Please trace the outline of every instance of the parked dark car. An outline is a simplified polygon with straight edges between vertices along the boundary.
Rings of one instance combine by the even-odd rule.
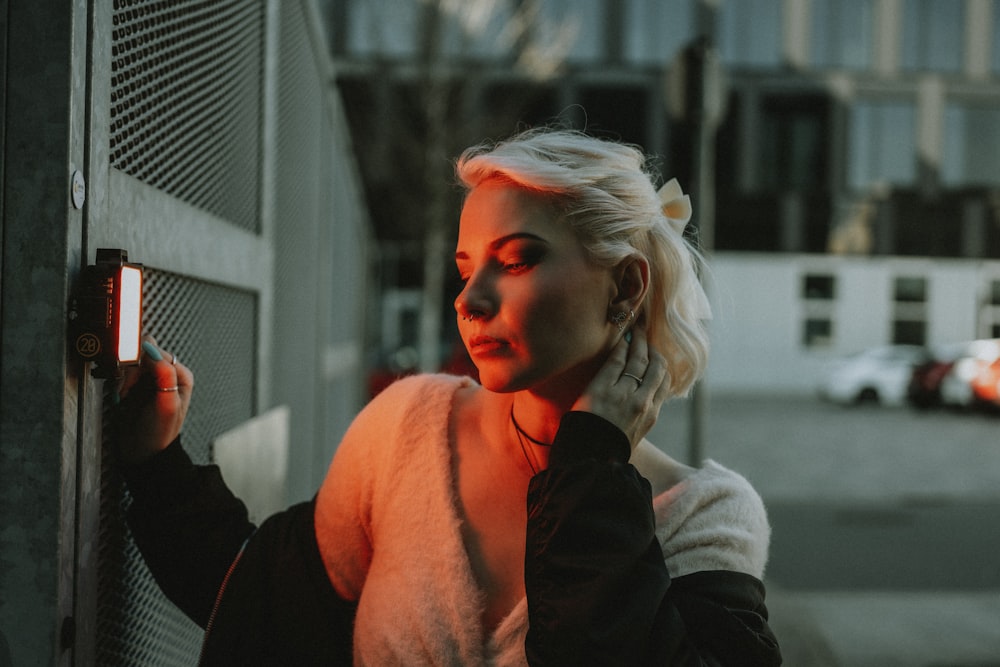
[[[928,358],[915,366],[911,375],[907,390],[907,400],[914,407],[920,409],[927,409],[941,406],[942,402],[941,391],[942,382],[952,369],[956,360],[962,356],[968,345],[967,343],[953,344],[936,346],[930,349]]]

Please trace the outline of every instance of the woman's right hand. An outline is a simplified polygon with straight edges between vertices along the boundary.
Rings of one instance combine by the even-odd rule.
[[[118,450],[121,460],[127,464],[141,463],[167,447],[180,434],[189,406],[194,383],[193,374],[170,353],[159,348],[151,337],[146,337],[142,344],[142,352],[139,366],[127,368],[117,390],[120,397],[119,409]]]
[[[604,364],[571,409],[591,412],[611,422],[625,433],[633,450],[656,422],[661,407],[668,396],[668,373],[665,358],[649,345],[644,326],[639,322],[632,329],[631,342],[624,337],[616,343]]]

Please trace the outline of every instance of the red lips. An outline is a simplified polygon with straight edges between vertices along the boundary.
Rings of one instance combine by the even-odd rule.
[[[475,336],[469,340],[468,346],[470,354],[474,356],[481,355],[487,355],[496,353],[507,347],[506,341],[487,336]]]

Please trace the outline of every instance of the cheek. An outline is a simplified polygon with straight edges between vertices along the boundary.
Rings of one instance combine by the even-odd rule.
[[[562,289],[549,291],[539,296],[530,303],[525,303],[525,314],[526,333],[537,342],[545,341],[545,347],[557,354],[577,353],[590,354],[596,351],[604,342],[606,331],[604,324],[606,309],[594,292],[581,285],[567,285]]]

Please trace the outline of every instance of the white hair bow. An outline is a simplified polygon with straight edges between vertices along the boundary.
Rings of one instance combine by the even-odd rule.
[[[665,183],[659,190],[658,194],[663,213],[672,229],[682,236],[692,214],[692,208],[689,195],[684,193],[676,178]],[[697,275],[694,270],[691,256],[685,258],[687,278],[684,282],[683,293],[678,295],[679,300],[688,304],[695,317],[702,320],[712,319],[712,310],[706,294]]]
[[[667,182],[659,189],[658,194],[663,213],[674,230],[680,234],[682,234],[692,215],[692,209],[689,196],[684,193],[676,178]]]

